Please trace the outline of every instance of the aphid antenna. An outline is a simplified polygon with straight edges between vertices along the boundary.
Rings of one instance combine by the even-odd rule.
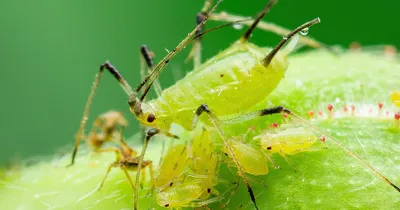
[[[307,29],[313,25],[320,23],[320,19],[318,18],[316,18],[303,24],[292,31],[287,35],[283,37],[283,38],[273,50],[262,60],[262,64],[266,67],[268,67],[271,61],[276,54],[292,37],[296,35],[303,30]]]
[[[304,119],[288,110],[286,110],[286,109],[282,111],[292,116],[301,122],[309,126],[314,130],[319,133],[325,136],[326,138],[331,139],[334,144],[338,146],[342,149],[350,156],[354,158],[359,162],[371,170],[371,171],[385,182],[390,185],[399,192],[400,192],[400,188],[387,178],[371,165],[365,161],[353,152],[347,148],[337,139],[325,132],[319,129]]]
[[[240,42],[247,42],[251,35],[254,30],[263,17],[267,14],[270,10],[278,1],[279,0],[270,0],[268,4],[264,7],[262,11],[259,12],[259,13],[251,25],[248,29],[243,35],[240,39]]]
[[[139,100],[136,99],[135,102],[142,102],[147,94],[154,81],[169,62],[173,57],[187,45],[187,41],[195,34],[197,30],[201,28],[205,24],[208,19],[208,18],[216,9],[222,2],[224,0],[219,0],[216,4],[210,11],[200,24],[199,24],[188,34],[186,38],[181,41],[172,51],[161,60],[149,74],[138,86],[135,90],[136,94],[143,88],[145,84],[148,84],[144,91]]]

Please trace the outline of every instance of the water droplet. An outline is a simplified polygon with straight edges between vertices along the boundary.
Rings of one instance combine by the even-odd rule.
[[[239,30],[243,28],[243,25],[239,23],[234,23],[233,26],[235,29]]]
[[[300,31],[301,35],[307,35],[309,31],[309,28],[307,28],[309,27],[305,28]]]

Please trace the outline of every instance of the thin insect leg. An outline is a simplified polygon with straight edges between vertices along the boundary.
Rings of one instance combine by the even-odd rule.
[[[121,151],[119,149],[113,147],[109,148],[100,149],[96,152],[100,153],[111,152],[115,152],[116,157],[116,161],[119,161],[122,157]]]
[[[312,26],[312,25],[316,24],[320,22],[320,18],[316,18],[303,24],[292,31],[285,36],[283,38],[278,44],[262,61],[263,66],[268,67],[271,61],[276,54],[292,37],[296,35],[301,31]]]
[[[135,185],[134,185],[128,170],[126,168],[122,163],[120,167],[122,170],[123,170],[133,190],[135,190]],[[137,175],[138,174],[141,172],[137,171]]]
[[[256,26],[257,28],[277,34],[283,36],[289,33],[291,31],[290,30],[272,23],[263,21],[260,21]],[[209,18],[211,20],[227,22],[231,22],[245,19],[245,17],[235,15],[224,12],[220,12],[222,13],[216,13],[212,14]],[[311,38],[305,36],[301,36],[303,37],[300,37],[300,43],[302,43],[310,47],[315,48],[325,48],[331,51],[333,51],[327,45],[320,42]],[[245,25],[251,26],[254,22],[254,20],[247,20],[249,21],[241,22],[241,23]]]
[[[289,164],[290,165],[292,165],[290,166],[294,169],[295,173],[297,170],[293,163],[291,162],[287,156],[283,151],[281,148],[279,153]],[[281,147],[281,145],[279,146]]]
[[[191,59],[193,59],[194,67],[194,69],[198,68],[201,64],[201,37],[197,37],[193,43],[193,46],[186,60],[186,62],[190,60]],[[202,9],[196,16],[196,25],[200,25],[206,18],[208,16],[208,12],[213,2],[213,0],[207,0],[204,5]],[[197,29],[195,35],[198,36],[203,33],[204,25],[203,25]]]
[[[290,111],[285,109],[284,111],[285,113],[294,117],[301,122],[311,127],[312,129],[328,138],[335,144],[345,151],[348,155],[353,157],[354,158],[362,164],[371,170],[371,171],[385,182],[390,185],[396,190],[400,193],[400,188],[387,178],[371,165],[362,159],[356,154],[350,150],[345,147],[340,141],[335,138],[327,133],[319,129],[304,119],[298,116]]]
[[[116,167],[116,163],[114,162],[115,163],[111,163],[108,168],[104,177],[102,181],[97,189],[98,192],[103,186],[105,182],[105,181],[107,178],[112,168]]]
[[[172,52],[171,52],[160,61],[145,79],[140,83],[136,89],[136,92],[138,92],[143,88],[145,84],[148,84],[140,98],[140,101],[143,101],[154,81],[159,75],[164,68],[174,56],[188,44],[187,41],[195,34],[198,29],[204,25],[208,18],[208,16],[212,14],[222,1],[223,0],[219,0],[216,4],[210,11],[207,15],[207,17],[200,24],[195,27],[195,29],[190,32],[187,37],[180,42],[177,47],[172,50]]]
[[[275,169],[280,169],[281,167],[275,163],[269,155],[264,152],[266,151],[261,150],[261,151],[267,159],[271,162]]]
[[[72,166],[74,163],[75,159],[84,129],[86,122],[87,122],[91,104],[94,98],[95,93],[99,85],[102,74],[106,68],[117,80],[131,100],[133,99],[136,100],[136,95],[133,91],[131,87],[128,83],[117,70],[117,69],[114,68],[112,64],[107,61],[108,62],[106,62],[100,66],[99,71],[96,75],[84,110],[83,115],[79,129],[76,136],[75,143],[72,155],[71,162],[68,166]]]
[[[209,209],[206,205],[217,202],[223,199],[225,197],[220,196],[216,196],[218,197],[210,198],[205,200],[199,201],[194,201],[190,203],[190,204],[186,206],[188,207],[203,207]]]
[[[227,206],[231,200],[231,199],[236,193],[240,184],[240,179],[241,178],[237,177],[237,182],[236,180],[235,186],[234,186],[230,196],[229,197],[227,201],[222,204],[221,203],[221,208],[225,208],[226,204]],[[235,175],[232,170],[228,167],[228,169],[229,169],[231,173]]]
[[[146,45],[142,45],[140,49],[141,56],[140,57],[141,66],[140,70],[141,74],[141,78],[142,80],[147,76],[145,75],[149,74],[154,67],[153,56],[149,49]],[[154,89],[156,93],[157,96],[160,97],[162,93],[162,89],[160,83],[158,79],[155,79],[154,84]],[[146,70],[147,68],[147,72]]]
[[[139,172],[141,171],[144,157],[150,138],[159,133],[161,131],[158,129],[152,128],[147,132],[143,146],[139,159],[139,161],[137,169],[138,173],[136,174],[136,178],[134,192],[134,209],[137,210],[138,202],[138,189],[140,173]]]
[[[141,171],[142,172],[139,172],[138,170],[137,175],[138,173],[141,173],[140,184],[141,189],[143,189],[144,184],[146,179],[146,168],[142,168]]]
[[[277,2],[279,0],[270,0],[269,2],[257,16],[257,17],[246,32],[243,35],[240,40],[242,43],[245,42],[250,38],[251,34],[253,31],[257,26],[261,20],[270,10]]]
[[[206,104],[202,104],[196,111],[194,121],[192,122],[195,122],[194,127],[198,121],[198,117],[204,112],[208,115],[211,121],[218,132],[220,136],[223,141],[225,147],[227,148],[230,155],[229,155],[235,164],[237,166],[239,175],[241,176],[248,190],[251,199],[256,209],[258,210],[258,206],[257,206],[253,191],[245,175],[243,167],[237,159],[234,154],[232,149],[224,135],[224,134],[221,128],[220,129],[219,121],[216,116],[214,116]]]

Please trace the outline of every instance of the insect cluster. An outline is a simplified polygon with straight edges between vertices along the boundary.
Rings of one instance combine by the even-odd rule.
[[[220,14],[212,14],[222,0],[212,7],[213,2],[209,0],[197,16],[197,26],[181,43],[156,65],[153,65],[153,56],[145,45],[140,50],[143,64],[141,70],[143,81],[134,90],[112,64],[107,62],[100,66],[87,102],[80,127],[76,139],[71,165],[73,165],[79,144],[81,139],[86,139],[92,151],[97,153],[112,152],[116,153],[116,160],[110,164],[100,185],[100,189],[112,168],[118,167],[123,170],[134,192],[133,209],[139,209],[139,190],[146,182],[146,170],[150,175],[150,192],[159,206],[179,209],[185,207],[205,207],[209,204],[219,202],[222,207],[229,203],[240,183],[244,183],[254,207],[258,209],[256,196],[251,185],[252,180],[249,176],[268,175],[270,163],[279,169],[270,156],[277,153],[289,161],[288,155],[314,150],[313,146],[319,141],[322,146],[326,140],[330,140],[375,173],[379,177],[400,192],[398,187],[371,166],[345,147],[337,140],[284,107],[280,106],[249,112],[249,108],[261,102],[273,91],[284,76],[287,66],[287,56],[298,47],[299,42],[315,47],[325,47],[318,42],[308,38],[298,36],[307,34],[311,26],[320,22],[319,17],[301,25],[290,32],[276,26],[270,27],[260,21],[278,1],[271,0],[253,20],[235,17],[226,13]],[[142,151],[138,153],[126,143],[123,137],[123,130],[127,123],[123,116],[117,112],[109,112],[98,117],[95,121],[92,129],[86,138],[83,133],[92,100],[102,74],[105,70],[110,72],[117,80],[127,95],[129,108],[146,130]],[[201,65],[201,36],[214,30],[203,31],[203,26],[208,19],[225,20],[229,23],[216,28],[237,24],[249,24],[249,28],[236,43]],[[162,91],[157,79],[160,73],[174,56],[190,43],[194,44],[189,56],[194,62],[194,70],[174,85]],[[179,143],[169,145],[158,167],[153,167],[153,162],[144,159],[147,147],[153,135],[163,135],[175,139],[180,137],[170,131],[172,124],[177,124],[191,132],[191,137],[185,144]],[[229,125],[243,122],[251,119],[280,113],[289,123],[280,125],[275,124],[261,132],[250,127],[247,132],[238,137],[227,135],[224,128]],[[248,42],[251,34],[256,27],[272,31],[284,35],[283,39],[272,49],[261,48]],[[219,178],[219,169],[222,164],[226,164],[239,179],[231,181]],[[146,101],[146,95],[153,86],[158,96],[156,99]],[[230,190],[220,193],[216,186],[223,182]],[[399,96],[393,93],[394,104],[398,103]],[[115,147],[104,147],[105,143],[113,143]],[[130,171],[136,171],[135,179],[131,178]]]

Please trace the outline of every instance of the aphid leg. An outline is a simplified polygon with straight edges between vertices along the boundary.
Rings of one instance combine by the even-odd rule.
[[[290,30],[270,22],[260,21],[256,26],[257,28],[277,34],[283,36],[289,33],[291,31]],[[224,12],[219,12],[221,13],[216,13],[212,14],[209,18],[211,20],[227,22],[232,22],[245,19],[245,17],[234,15]],[[313,48],[324,48],[334,53],[334,50],[329,47],[329,46],[309,37],[304,36],[300,36],[300,43],[301,43]],[[249,21],[241,22],[241,23],[245,25],[250,26],[254,23],[254,20],[247,20]]]
[[[237,178],[237,181],[235,182],[233,187],[229,189],[232,189],[231,193],[227,200],[227,202],[226,200],[223,204],[219,205],[222,207],[220,208],[225,208],[226,204],[227,206],[231,200],[231,198],[235,195],[240,184],[240,179],[239,177],[235,177]],[[235,174],[231,169],[229,166],[228,169],[229,169],[231,173],[235,175]],[[224,195],[226,193],[225,191]]]
[[[136,176],[135,186],[137,186],[134,189],[134,209],[136,210],[138,205],[138,187],[140,174],[139,172],[141,171],[144,157],[150,138],[159,133],[160,133],[160,131],[159,129],[151,128],[151,129],[147,131],[145,139],[141,153],[139,157],[139,161],[137,169],[138,172]]]
[[[87,100],[83,114],[83,116],[76,136],[75,143],[72,155],[71,162],[68,166],[72,166],[74,163],[75,159],[84,129],[86,123],[88,119],[89,112],[92,101],[93,101],[96,90],[99,85],[102,74],[105,70],[109,71],[118,81],[127,95],[128,95],[131,102],[136,101],[136,94],[128,83],[117,70],[117,69],[114,68],[112,64],[107,61],[108,62],[106,62],[100,66],[99,70],[95,77],[89,96]]]
[[[258,206],[257,206],[253,190],[250,185],[245,175],[243,167],[240,163],[235,156],[233,151],[226,138],[225,137],[223,132],[219,124],[219,121],[215,115],[211,112],[209,108],[206,104],[201,104],[198,108],[195,113],[195,116],[193,120],[193,127],[195,127],[198,121],[200,115],[204,112],[209,116],[210,120],[214,126],[217,130],[220,136],[223,141],[224,145],[227,149],[230,154],[229,155],[229,156],[235,164],[238,170],[239,175],[241,176],[248,190],[251,199],[256,209],[258,210]]]
[[[195,34],[196,38],[193,43],[193,46],[186,60],[184,61],[188,62],[191,59],[193,59],[194,69],[198,68],[201,64],[201,39],[200,35],[203,33],[204,25],[202,25],[196,30]],[[202,9],[196,16],[196,26],[200,25],[203,21],[205,21],[208,16],[208,13],[212,5],[213,1],[214,0],[206,0],[204,5]]]
[[[280,169],[281,167],[274,162],[270,156],[271,155],[266,154],[265,151],[261,150],[265,157],[271,162],[275,169]]]
[[[141,68],[140,66],[141,77],[142,81],[146,76],[148,74],[149,74],[154,67],[153,57],[155,56],[153,54],[146,45],[142,45],[140,49],[141,56],[140,57],[140,62]],[[157,96],[160,97],[162,93],[162,89],[160,83],[158,79],[155,79],[154,84],[154,89],[155,91]],[[147,68],[147,72],[146,70]]]

